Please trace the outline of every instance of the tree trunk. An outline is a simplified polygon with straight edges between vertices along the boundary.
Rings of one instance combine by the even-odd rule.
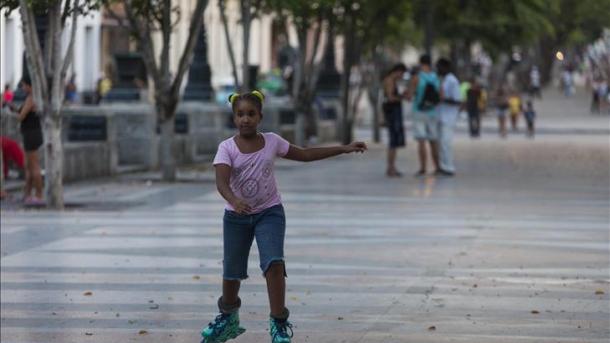
[[[373,53],[372,70],[369,71],[370,74],[368,78],[370,82],[367,82],[367,93],[369,102],[373,112],[372,125],[372,131],[373,141],[378,144],[381,140],[381,134],[380,119],[383,114],[379,110],[382,91],[380,75],[383,67],[382,64],[382,59],[376,47]]]
[[[162,180],[168,182],[172,182],[176,180],[176,163],[172,149],[174,137],[174,118],[173,116],[160,122],[160,155]],[[163,114],[158,114],[158,118],[163,118]]]
[[[381,140],[380,114],[378,110],[379,104],[379,95],[378,97],[379,91],[376,95],[371,92],[368,92],[368,97],[369,103],[372,109],[372,135],[374,143],[379,143]]]
[[[45,194],[48,208],[60,210],[64,208],[63,189],[63,145],[61,137],[62,121],[61,112],[63,103],[64,91],[63,87],[65,72],[71,62],[71,45],[73,44],[74,30],[72,30],[71,39],[66,59],[62,58],[62,43],[61,39],[64,28],[65,22],[61,20],[61,2],[56,2],[47,9],[48,25],[46,37],[42,37],[45,41],[45,54],[43,54],[37,32],[36,23],[31,5],[26,1],[20,0],[20,11],[23,23],[22,27],[28,67],[32,78],[33,97],[37,112],[41,117],[44,136],[45,176]],[[72,15],[73,20],[72,25],[77,26],[76,12]],[[75,0],[75,5],[79,4]]]
[[[228,21],[226,15],[225,4],[225,0],[219,0],[218,3],[221,19],[225,36],[226,43],[232,69],[232,72],[234,80],[234,84],[235,90],[240,89],[236,62],[229,31],[228,25]]]
[[[47,205],[50,208],[59,210],[64,208],[63,189],[63,161],[64,161],[62,140],[61,137],[62,119],[60,113],[45,113],[44,117],[44,124],[45,142],[44,146],[45,162],[45,189]]]
[[[250,37],[251,15],[251,11],[250,0],[241,0],[242,25],[243,31],[243,56],[242,75],[242,79],[241,92],[251,91],[250,87],[249,68],[249,47]]]
[[[346,30],[344,46],[343,71],[341,82],[341,100],[343,115],[341,135],[341,140],[342,144],[349,144],[352,139],[352,127],[353,121],[350,109],[350,86],[351,70],[353,62],[354,43],[355,35],[353,25],[354,18],[349,9],[346,10]]]
[[[307,40],[307,33],[309,29],[309,26],[302,23],[301,25],[297,25],[297,36],[299,47],[297,55],[297,62],[295,65],[293,81],[293,100],[295,104],[296,115],[295,124],[295,144],[299,146],[305,146],[306,142],[305,128],[306,124],[306,107],[312,105],[305,103],[307,87],[305,81],[306,52],[308,47]]]
[[[554,42],[552,38],[545,39],[541,39],[539,44],[540,62],[540,67],[541,84],[546,85],[552,81],[552,70],[555,60],[555,53],[557,49]]]
[[[424,36],[425,53],[431,57],[432,57],[432,50],[434,42],[434,38],[433,7],[433,3],[430,1],[425,1],[425,28],[424,32],[425,38]]]

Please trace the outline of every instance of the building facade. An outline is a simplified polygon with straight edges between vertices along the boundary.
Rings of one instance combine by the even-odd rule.
[[[115,78],[116,68],[113,59],[114,54],[133,52],[137,52],[137,45],[130,37],[129,30],[103,9],[78,18],[73,64],[67,78],[74,76],[78,93],[94,91],[99,78],[104,74]],[[3,9],[0,13],[0,57],[1,61],[0,78],[0,85],[8,84],[15,89],[24,72],[24,45],[19,10],[14,10],[7,17]],[[226,39],[217,0],[210,0],[204,14],[208,45],[207,57],[212,73],[212,84],[214,88],[233,83],[232,70],[228,52]],[[280,32],[274,24],[273,16],[266,14],[258,17],[251,23],[249,54],[249,64],[257,66],[260,73],[265,73],[278,66],[277,53],[280,47]],[[175,71],[188,36],[190,16],[196,5],[196,0],[182,0],[177,2],[180,9],[180,15],[173,31],[170,61],[171,69]],[[241,77],[243,54],[243,31],[240,22],[239,1],[226,1],[226,13],[230,38],[234,53],[239,77]],[[70,30],[69,23],[63,35],[63,48],[67,49]],[[292,46],[296,46],[296,35],[293,29],[288,31],[288,41]],[[160,52],[161,44],[161,34],[155,36],[155,49]],[[121,6],[113,6],[113,11],[124,17]]]
[[[78,91],[93,90],[99,76],[100,66],[100,36],[101,18],[100,13],[96,11],[86,16],[82,16],[78,18],[74,49],[74,59],[68,77],[74,77]],[[4,9],[0,13],[0,56],[1,60],[0,67],[0,85],[9,84],[12,89],[16,88],[23,74],[25,61],[24,56],[24,47],[21,17],[18,10],[14,10],[7,17]],[[71,23],[69,19],[62,38],[63,53],[66,53],[70,37]]]

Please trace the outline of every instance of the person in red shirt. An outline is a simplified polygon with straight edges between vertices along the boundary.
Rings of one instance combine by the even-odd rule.
[[[6,84],[4,90],[2,94],[2,108],[3,106],[12,104],[14,98],[14,94],[10,88],[10,84]]]
[[[24,159],[25,159],[24,153],[20,147],[19,143],[7,137],[0,136],[1,147],[2,153],[3,177],[6,179],[8,175],[9,164],[13,164],[20,169],[25,169]],[[0,197],[3,198],[7,195],[4,190],[0,190]]]

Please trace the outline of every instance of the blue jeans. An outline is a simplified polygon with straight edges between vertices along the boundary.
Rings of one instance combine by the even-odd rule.
[[[247,274],[249,253],[252,243],[255,237],[258,246],[260,262],[260,267],[264,275],[272,264],[279,262],[283,263],[284,259],[285,218],[284,207],[280,204],[269,208],[259,213],[248,215],[242,215],[232,211],[225,210],[223,221],[224,256],[223,265],[223,278],[227,280],[242,280],[248,278]]]

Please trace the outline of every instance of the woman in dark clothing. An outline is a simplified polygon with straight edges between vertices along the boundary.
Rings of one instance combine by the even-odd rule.
[[[24,193],[24,200],[26,204],[33,205],[45,204],[42,198],[42,192],[43,184],[40,167],[38,150],[43,143],[43,138],[40,119],[36,111],[36,106],[33,100],[31,80],[27,77],[24,77],[21,82],[21,86],[27,96],[23,105],[18,112],[18,119],[20,123],[20,129],[23,139],[23,143],[26,156],[26,179]],[[32,188],[34,189],[35,195],[31,197]]]
[[[396,149],[405,146],[405,137],[403,123],[402,106],[401,102],[402,98],[398,91],[397,83],[403,76],[407,69],[404,64],[400,63],[392,68],[385,76],[383,80],[384,97],[383,108],[385,123],[388,129],[389,141],[386,176],[391,177],[400,177],[402,174],[397,170],[395,165],[396,155]]]
[[[466,99],[466,110],[468,114],[469,122],[469,129],[471,137],[476,138],[480,136],[480,120],[479,101],[481,94],[481,90],[476,80],[472,79],[470,88],[467,92]]]

